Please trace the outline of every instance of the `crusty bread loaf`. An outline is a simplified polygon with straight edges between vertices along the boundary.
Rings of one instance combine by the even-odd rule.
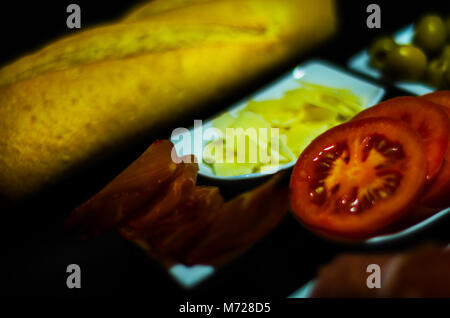
[[[15,199],[23,198],[62,178],[74,167],[96,159],[98,154],[107,155],[136,138],[139,134],[171,123],[175,118],[185,115],[197,107],[253,80],[263,71],[274,67],[328,37],[335,28],[333,0],[190,0],[176,1],[158,0],[133,11],[124,19],[116,23],[93,28],[59,40],[0,69],[0,197]]]
[[[154,15],[169,11],[171,10],[180,9],[187,6],[193,6],[204,3],[209,2],[216,1],[218,0],[173,0],[169,1],[165,0],[155,0],[147,2],[143,5],[139,5],[135,8],[131,10],[131,12],[127,13],[122,22],[130,22],[145,19]]]

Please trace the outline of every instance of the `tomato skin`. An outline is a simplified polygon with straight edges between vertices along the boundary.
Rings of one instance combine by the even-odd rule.
[[[422,141],[418,134],[410,127],[399,120],[384,117],[356,120],[334,127],[318,137],[303,151],[294,168],[290,182],[290,199],[292,211],[299,221],[318,234],[345,239],[362,239],[372,236],[404,215],[407,210],[416,200],[423,188],[425,181],[427,163]],[[370,207],[359,213],[337,213],[331,209],[332,205],[328,204],[334,197],[328,198],[325,204],[318,204],[311,199],[310,192],[311,185],[316,176],[315,171],[317,164],[315,160],[322,151],[335,144],[342,142],[352,144],[374,134],[385,134],[386,138],[396,141],[401,145],[405,155],[399,166],[402,177],[394,193],[387,198],[377,201]],[[350,155],[350,162],[355,156],[356,151]]]
[[[450,138],[449,140],[446,153],[444,157],[444,161],[438,174],[429,186],[425,190],[420,202],[422,204],[429,207],[435,207],[442,208],[450,205]],[[420,97],[441,106],[442,106],[450,120],[450,91],[437,91]]]
[[[422,98],[409,96],[398,97],[387,100],[363,111],[356,115],[353,120],[366,118],[383,116],[402,120],[416,130],[421,136],[425,144],[427,156],[427,181],[431,181],[438,173],[443,163],[444,158],[449,140],[450,124],[449,119],[445,111],[439,106]]]
[[[441,169],[442,170],[429,186],[427,186],[421,199],[420,204],[430,207],[444,208],[450,206],[450,153],[448,152],[445,157],[444,162]]]
[[[448,90],[441,90],[443,91],[438,91],[424,95],[419,98],[421,98],[434,103],[442,106],[448,110],[450,110],[450,91]]]

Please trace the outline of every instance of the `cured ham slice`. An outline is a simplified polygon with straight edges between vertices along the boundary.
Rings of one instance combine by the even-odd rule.
[[[146,250],[152,257],[160,260],[167,264],[175,262],[185,262],[193,247],[197,246],[204,237],[207,230],[210,226],[216,212],[223,204],[223,199],[217,187],[199,186],[194,189],[189,198],[172,209],[168,210],[164,215],[159,214],[159,218],[155,219],[152,217],[158,212],[151,209],[147,210],[147,214],[142,217],[132,220],[120,229],[120,233],[129,240],[133,240]],[[165,201],[169,196],[160,201]],[[147,221],[152,218],[152,222]]]
[[[319,270],[315,285],[310,296],[319,298],[338,297],[362,297],[366,298],[371,297],[391,298],[408,297],[450,297],[450,253],[441,246],[433,244],[419,246],[413,249],[397,253],[379,254],[343,254],[339,256],[329,264],[324,266]],[[380,288],[368,288],[367,283],[368,276],[372,274],[366,270],[370,264],[380,265]]]
[[[162,216],[159,210],[149,209],[146,215],[128,222],[120,231],[123,236],[134,241],[146,250],[152,256],[162,261],[167,265],[178,262],[188,265],[201,264],[220,265],[233,258],[247,249],[280,223],[288,210],[287,187],[280,189],[275,189],[281,178],[278,174],[266,183],[225,203],[217,187],[198,186],[186,201],[180,202],[178,206],[169,210]],[[174,194],[168,194],[167,198],[161,198],[161,202],[165,201]],[[154,215],[160,215],[157,219],[153,218]]]
[[[287,187],[276,189],[281,179],[281,174],[273,177],[268,182],[225,203],[212,217],[211,224],[204,238],[197,247],[194,248],[185,263],[192,264],[201,263],[219,265],[229,260],[244,251],[260,239],[281,222],[289,209],[288,192]]]
[[[277,175],[257,188],[226,202],[217,187],[205,186],[196,186],[198,167],[193,156],[177,158],[176,163],[172,160],[173,144],[165,139],[154,143],[132,164],[97,194],[72,212],[66,222],[67,228],[75,228],[92,237],[110,229],[117,229],[122,236],[138,244],[151,256],[167,266],[179,262],[189,265],[202,263],[206,264],[219,265],[241,253],[279,224],[288,211],[288,187],[278,188],[282,175]]]
[[[181,167],[173,162],[171,156],[173,145],[169,140],[161,140],[153,143],[142,155],[120,174],[115,178],[101,191],[72,212],[66,221],[66,228],[75,228],[90,236],[94,236],[116,226],[127,217],[131,214],[144,207],[157,197],[162,188],[169,184]]]

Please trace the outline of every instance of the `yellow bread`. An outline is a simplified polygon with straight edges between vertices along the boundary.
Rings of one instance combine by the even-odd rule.
[[[140,135],[167,125],[195,109],[251,81],[264,71],[274,67],[323,40],[333,32],[335,25],[333,0],[300,1],[290,0],[218,0],[214,1],[186,0],[174,2],[174,6],[147,10],[145,6],[134,11],[124,20],[84,31],[55,42],[0,69],[0,197],[15,199],[23,198],[62,178],[74,168],[97,159],[98,155],[107,156]]]
[[[144,4],[139,5],[130,12],[124,17],[123,22],[130,22],[148,18],[156,14],[162,13],[168,11],[182,8],[187,6],[191,6],[208,2],[216,1],[218,0],[173,0],[169,1],[165,0],[154,0],[148,2]]]

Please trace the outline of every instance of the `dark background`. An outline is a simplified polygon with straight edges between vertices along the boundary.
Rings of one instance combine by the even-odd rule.
[[[176,298],[180,296],[287,296],[313,277],[319,265],[327,261],[341,251],[368,250],[359,246],[344,246],[324,241],[308,233],[290,216],[276,229],[242,256],[218,270],[217,274],[194,290],[184,292],[158,263],[150,260],[137,248],[113,232],[107,233],[95,240],[85,243],[73,241],[62,229],[64,219],[72,208],[89,197],[124,167],[144,149],[142,145],[95,174],[93,179],[81,174],[68,183],[18,207],[2,210],[5,247],[2,260],[8,267],[5,278],[10,296],[61,297],[115,297]],[[0,26],[0,65],[5,64],[26,53],[34,50],[60,36],[78,32],[66,28],[66,6],[73,2],[81,6],[82,28],[121,17],[138,1],[113,2],[104,0],[92,1],[25,2],[19,1],[0,6],[1,13]],[[277,76],[290,67],[312,57],[320,57],[344,67],[351,56],[368,45],[375,36],[381,33],[390,33],[410,23],[427,11],[449,12],[448,1],[339,1],[340,31],[332,41],[273,74]],[[372,248],[386,251],[407,248],[425,240],[448,240],[447,228],[449,224],[448,220],[425,232],[420,236],[391,245]],[[82,272],[82,288],[78,290],[66,289],[66,266],[72,263],[80,264]],[[382,30],[366,28],[366,8],[369,3],[379,3],[382,13]],[[388,89],[388,97],[405,94],[384,83]],[[233,196],[233,189],[223,189],[224,193]],[[229,98],[224,104],[242,96],[238,95]],[[256,87],[244,88],[247,93]],[[219,105],[213,112],[220,111]]]

